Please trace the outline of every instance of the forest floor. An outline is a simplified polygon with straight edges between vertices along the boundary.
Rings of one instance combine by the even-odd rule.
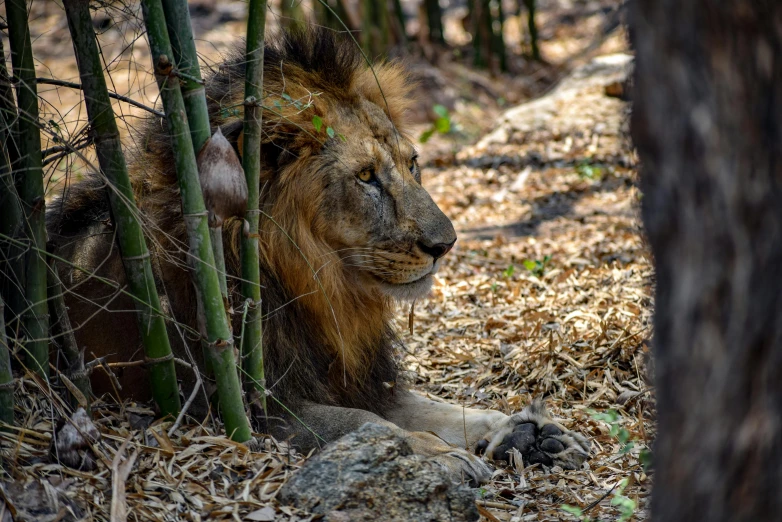
[[[438,275],[431,298],[416,304],[411,322],[409,308],[399,310],[397,325],[407,349],[406,363],[416,387],[432,397],[472,407],[518,411],[534,397],[544,397],[551,413],[571,429],[584,434],[593,443],[593,454],[581,470],[569,471],[539,467],[497,469],[491,482],[475,492],[484,521],[645,519],[651,484],[642,464],[653,435],[654,401],[647,374],[654,272],[640,230],[635,157],[626,137],[627,103],[615,96],[629,70],[629,56],[610,54],[628,50],[620,29],[601,41],[593,35],[607,13],[598,9],[576,11],[578,24],[562,25],[569,3],[549,1],[541,14],[547,65],[525,64],[515,76],[494,77],[473,71],[446,56],[435,68],[418,59],[410,64],[422,80],[421,105],[414,132],[417,137],[428,128],[433,103],[447,105],[453,129],[448,135],[435,135],[421,150],[424,184],[455,225],[459,239]],[[29,376],[19,380],[17,399],[23,428],[0,436],[8,476],[2,475],[0,522],[15,508],[18,516],[39,520],[108,519],[112,495],[112,460],[127,439],[127,453],[137,453],[136,465],[126,480],[129,520],[167,519],[310,520],[311,516],[275,503],[277,489],[303,461],[304,457],[269,439],[259,451],[230,441],[208,426],[187,425],[168,437],[169,423],[151,422],[152,410],[142,405],[104,403],[94,411],[103,438],[96,446],[97,472],[77,472],[48,458],[54,413],[64,411],[64,403]],[[39,74],[74,81],[77,77],[63,16],[47,8],[37,13],[35,53],[41,61]],[[222,2],[222,27],[205,22],[199,46],[209,61],[228,48],[244,26],[233,2]],[[120,76],[127,64],[150,61],[140,40],[116,62],[116,89],[152,106],[151,80],[137,71]],[[81,132],[83,120],[77,91],[50,88],[45,94],[51,116],[61,117],[63,136]],[[129,42],[128,31],[105,30],[103,38]],[[51,191],[60,188],[65,165],[54,167]],[[131,126],[136,112],[123,107]],[[580,52],[596,41],[589,53]]]

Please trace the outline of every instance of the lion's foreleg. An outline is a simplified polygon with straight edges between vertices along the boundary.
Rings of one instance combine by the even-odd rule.
[[[434,401],[412,392],[403,392],[398,399],[396,408],[388,412],[388,419],[404,429],[412,431],[431,432],[450,444],[463,448],[474,451],[478,442],[488,433],[504,422],[508,417],[502,413],[492,410],[481,410],[444,403]]]
[[[373,413],[364,410],[306,403],[296,410],[297,419],[290,419],[285,428],[274,434],[279,438],[288,439],[296,446],[304,451],[321,446],[357,429],[365,423],[370,422],[389,427],[398,435],[406,440],[415,454],[431,457],[449,471],[458,480],[465,479],[474,484],[486,481],[490,475],[490,470],[481,460],[471,453],[440,438],[426,431],[418,431],[405,429]]]

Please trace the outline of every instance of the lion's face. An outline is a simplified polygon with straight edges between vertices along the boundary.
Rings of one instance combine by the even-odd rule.
[[[375,288],[384,294],[397,299],[415,299],[428,293],[441,259],[455,243],[456,235],[451,222],[436,205],[422,185],[416,150],[412,143],[395,128],[381,108],[365,99],[357,104],[337,109],[331,118],[335,129],[345,137],[330,139],[319,154],[318,162],[321,166],[318,172],[321,193],[313,231],[322,237],[339,257],[345,268],[357,274],[358,284]]]

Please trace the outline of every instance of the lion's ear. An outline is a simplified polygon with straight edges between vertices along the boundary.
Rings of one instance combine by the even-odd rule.
[[[221,129],[224,136],[233,147],[241,160],[242,157],[243,143],[243,120],[239,120],[222,125]]]

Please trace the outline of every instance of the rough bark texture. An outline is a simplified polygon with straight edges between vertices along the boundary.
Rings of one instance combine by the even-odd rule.
[[[472,491],[465,485],[453,483],[449,474],[434,461],[413,454],[409,444],[389,428],[374,424],[365,424],[360,429],[341,438],[310,459],[283,487],[278,497],[281,503],[290,504],[325,517],[321,520],[334,522],[361,521],[450,521],[457,522],[478,520],[478,514]]]
[[[782,511],[782,330],[782,3],[775,0],[637,0],[630,4],[634,44],[638,53],[634,88],[635,106],[632,127],[642,164],[643,215],[657,270],[655,333],[656,377],[659,425],[655,454],[657,469],[652,510],[655,521],[777,521]]]

